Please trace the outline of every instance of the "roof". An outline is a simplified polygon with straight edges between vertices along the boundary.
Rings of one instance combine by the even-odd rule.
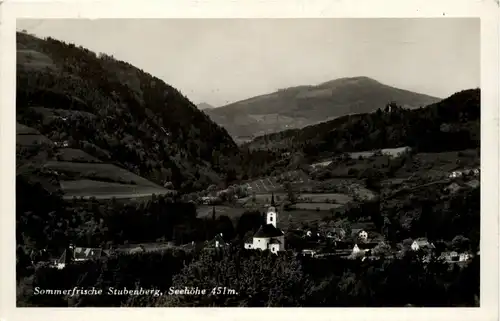
[[[268,243],[271,244],[281,244],[281,242],[277,239],[273,239]]]
[[[255,233],[254,237],[260,238],[269,237],[276,237],[284,235],[282,231],[271,224],[266,224],[261,226],[257,232]]]
[[[272,212],[276,213],[276,208],[274,206],[270,206],[267,211],[268,212]]]
[[[428,240],[424,238],[420,238],[413,241],[420,247],[427,247],[434,248],[435,246],[428,241]]]
[[[103,250],[99,248],[88,248],[76,247],[74,250],[74,258],[77,259],[89,259],[98,258],[102,256],[103,254]]]

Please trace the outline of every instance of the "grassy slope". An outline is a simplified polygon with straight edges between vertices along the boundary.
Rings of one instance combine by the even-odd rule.
[[[39,181],[49,190],[53,191],[60,190],[64,198],[69,199],[73,197],[95,197],[100,199],[141,197],[153,194],[165,194],[169,191],[148,180],[143,178],[113,164],[106,164],[78,149],[58,148],[47,138],[41,135],[35,135],[36,130],[27,126],[18,123],[16,143],[19,161],[17,174],[31,180]]]
[[[233,136],[245,136],[254,135],[260,132],[273,131],[273,132],[289,128],[301,127],[329,119],[350,114],[370,112],[383,107],[391,100],[409,108],[424,106],[439,100],[440,99],[388,86],[366,77],[355,77],[338,79],[315,86],[303,86],[290,88],[269,94],[255,97],[215,109],[204,111],[215,121],[226,128]]]
[[[17,117],[19,122],[34,128],[54,142],[69,141],[70,148],[81,149],[98,159],[114,162],[132,172],[159,184],[171,180],[178,189],[198,189],[211,183],[220,181],[232,163],[229,158],[238,153],[237,147],[225,130],[214,123],[182,94],[162,81],[126,63],[104,55],[98,55],[84,48],[51,39],[44,40],[25,34],[17,33],[18,54],[17,75]],[[219,165],[212,167],[212,162]]]

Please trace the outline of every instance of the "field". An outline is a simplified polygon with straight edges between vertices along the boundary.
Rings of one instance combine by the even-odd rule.
[[[447,172],[462,168],[467,167],[475,168],[480,166],[480,160],[479,156],[475,150],[464,150],[462,151],[445,152],[437,153],[420,153],[415,155],[414,159],[420,163],[422,168],[427,169],[431,169],[443,171]]]
[[[329,211],[304,210],[300,209],[296,209],[294,210],[286,211],[278,213],[278,227],[285,230],[290,229],[296,228],[300,227],[302,223],[309,224],[315,222],[319,222],[325,217],[332,217],[333,214]]]
[[[118,199],[138,198],[149,197],[153,194],[160,195],[168,193],[168,190],[161,188],[155,188],[147,186],[128,185],[115,183],[102,182],[90,180],[78,180],[74,181],[60,181],[61,187],[64,193],[64,199],[71,199],[74,197],[81,198],[79,197],[88,198],[94,197],[97,199],[110,199],[114,197]]]
[[[392,157],[396,157],[401,155],[404,154],[408,147],[400,147],[398,148],[388,148],[380,150],[381,154],[383,155],[387,155]],[[352,159],[358,159],[361,155],[361,157],[366,158],[373,156],[376,152],[377,151],[364,151],[360,152],[356,152],[350,153],[349,154]]]
[[[258,193],[267,193],[280,190],[282,189],[282,185],[279,181],[287,180],[298,183],[307,183],[310,179],[304,172],[300,171],[291,171],[286,173],[285,173],[278,176],[268,177],[252,181],[245,184],[251,188],[253,192]]]
[[[328,161],[324,161],[311,164],[312,167],[314,168],[321,167],[325,167],[331,164],[333,162],[330,160]]]
[[[345,194],[335,193],[328,193],[322,194],[324,193],[310,194],[305,193],[299,195],[299,199],[302,200],[307,200],[314,203],[326,203],[330,201],[334,201],[336,203],[341,204],[345,204],[352,201],[352,197],[349,196]]]
[[[17,64],[30,69],[46,70],[47,69],[56,70],[57,68],[50,57],[44,54],[37,51],[25,49],[17,49]]]
[[[19,134],[21,135],[16,135],[16,145],[23,147],[27,147],[39,145],[44,144],[53,145],[53,142],[46,137],[42,135],[24,134]]]
[[[78,163],[70,162],[50,161],[44,165],[44,168],[53,170],[67,175],[75,179],[86,179],[110,181],[115,182],[129,184],[134,183],[137,185],[147,186],[155,188],[161,188],[161,187],[144,178],[143,178],[128,171],[112,164],[98,163]]]
[[[255,195],[256,203],[261,204],[269,204],[271,203],[272,195],[271,193],[266,193],[264,194],[257,194]],[[274,197],[276,202],[279,202],[287,198],[286,194],[282,193],[274,193]]]
[[[97,116],[93,114],[88,112],[82,111],[62,109],[56,109],[41,107],[31,107],[32,110],[39,114],[43,116],[45,120],[49,121],[57,118],[75,116],[85,117],[89,119],[93,119]]]
[[[16,122],[16,134],[19,135],[40,135],[40,133],[35,129],[24,125]]]
[[[324,203],[297,203],[295,204],[290,206],[291,208],[296,209],[305,210],[326,211],[343,207],[344,205],[340,204]]]
[[[56,155],[56,159],[59,161],[73,162],[92,163],[100,163],[102,162],[98,159],[90,155],[79,149],[67,148],[62,148],[57,151]]]

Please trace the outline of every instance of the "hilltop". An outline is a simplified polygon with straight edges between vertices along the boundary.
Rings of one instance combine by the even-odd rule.
[[[203,102],[197,105],[197,106],[199,110],[201,110],[212,109],[216,107],[214,106],[213,106],[207,103]]]
[[[272,93],[251,98],[237,102],[211,110],[206,110],[207,114],[217,123],[227,129],[232,136],[239,139],[246,137],[252,137],[288,129],[299,128],[327,120],[351,114],[366,113],[371,112],[391,101],[407,108],[416,108],[438,102],[439,98],[413,92],[389,86],[367,77],[338,78],[315,86],[301,86],[283,89]]]
[[[44,141],[51,154],[57,153],[60,147],[71,149],[65,153],[78,154],[85,158],[108,164],[149,181],[155,186],[168,184],[182,191],[196,190],[224,180],[233,165],[230,159],[239,153],[238,147],[225,130],[213,122],[179,91],[155,77],[127,63],[105,54],[97,54],[87,49],[50,38],[42,39],[23,33],[17,33],[17,118],[19,131],[30,131],[39,135],[38,139]],[[51,156],[40,156],[38,162],[42,165],[53,160]],[[22,155],[18,155],[18,162],[33,162]],[[71,167],[78,172],[77,166]]]

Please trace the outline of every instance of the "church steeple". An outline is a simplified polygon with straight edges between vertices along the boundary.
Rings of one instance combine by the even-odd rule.
[[[274,193],[272,193],[271,204],[271,206],[275,206],[274,195]]]
[[[216,214],[215,205],[214,207],[213,205],[212,216],[212,220],[214,220],[215,222]]]

